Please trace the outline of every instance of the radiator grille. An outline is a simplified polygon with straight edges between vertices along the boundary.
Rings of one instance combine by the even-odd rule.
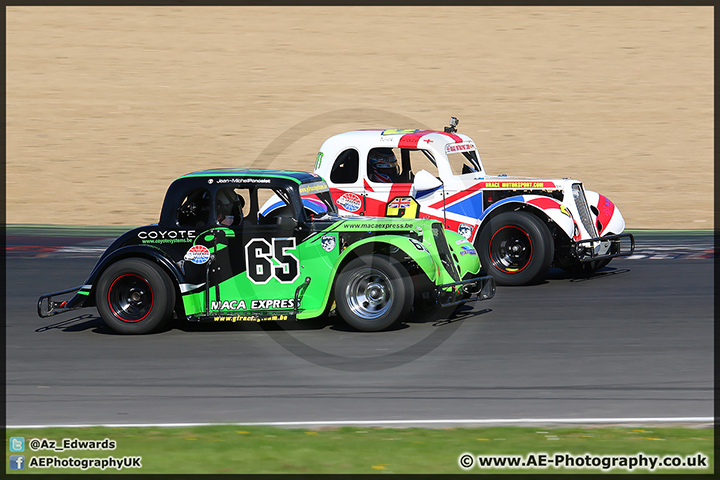
[[[573,195],[576,206],[580,216],[581,222],[590,235],[594,238],[598,236],[596,229],[593,223],[587,203],[584,191],[581,184],[573,184],[572,187]]]
[[[445,238],[443,225],[439,223],[432,223],[432,231],[436,246],[438,250],[441,261],[446,270],[455,281],[460,281],[459,273],[457,270]]]

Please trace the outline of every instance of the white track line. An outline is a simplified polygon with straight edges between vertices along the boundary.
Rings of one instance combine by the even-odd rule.
[[[282,427],[305,426],[371,426],[448,425],[511,425],[534,424],[607,424],[680,423],[715,423],[714,417],[641,417],[637,418],[553,418],[539,419],[533,418],[511,419],[459,419],[437,420],[366,420],[318,421],[270,422],[228,423],[189,423],[129,424],[68,424],[34,425],[6,425],[7,429],[69,428],[102,427],[130,428],[135,427],[157,427],[166,428],[212,426],[267,426]]]

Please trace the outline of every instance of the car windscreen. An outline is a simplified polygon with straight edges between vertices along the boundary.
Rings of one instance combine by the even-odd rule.
[[[465,151],[447,151],[448,160],[454,175],[460,175],[470,173],[482,173],[482,167],[477,154],[476,150],[469,150]]]
[[[312,212],[313,218],[317,218],[322,217],[328,214],[337,214],[337,209],[332,199],[327,183],[322,180],[306,183],[299,185],[299,190],[306,212],[308,213]]]

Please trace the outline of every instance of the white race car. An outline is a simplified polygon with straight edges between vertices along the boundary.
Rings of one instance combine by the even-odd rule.
[[[318,154],[314,171],[326,180],[341,215],[385,216],[436,219],[474,243],[485,270],[501,285],[518,285],[533,283],[542,279],[551,265],[573,272],[590,272],[605,267],[613,257],[632,255],[635,242],[632,234],[623,234],[625,222],[617,207],[601,194],[584,189],[582,182],[570,178],[552,179],[488,175],[484,169],[473,140],[466,135],[457,133],[457,119],[453,117],[450,126],[441,131],[410,129],[381,129],[352,131],[333,136],[324,142]]]

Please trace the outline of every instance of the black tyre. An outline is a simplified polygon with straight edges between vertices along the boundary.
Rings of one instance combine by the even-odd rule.
[[[543,278],[550,266],[554,253],[554,244],[552,235],[546,225],[539,219],[532,214],[520,211],[502,213],[492,218],[483,226],[476,242],[476,248],[479,253],[483,268],[488,274],[493,276],[499,285],[522,285],[534,283]]]
[[[391,258],[382,256],[364,255],[349,262],[342,270],[335,282],[334,295],[338,313],[349,325],[361,331],[378,331],[386,329],[401,321],[409,312],[413,304],[414,294],[412,281],[404,267]]]
[[[96,291],[96,302],[99,313],[108,326],[119,333],[130,334],[141,334],[153,332],[161,328],[171,317],[175,301],[175,290],[171,279],[158,265],[145,259],[133,258],[118,261],[107,268],[100,277]]]

